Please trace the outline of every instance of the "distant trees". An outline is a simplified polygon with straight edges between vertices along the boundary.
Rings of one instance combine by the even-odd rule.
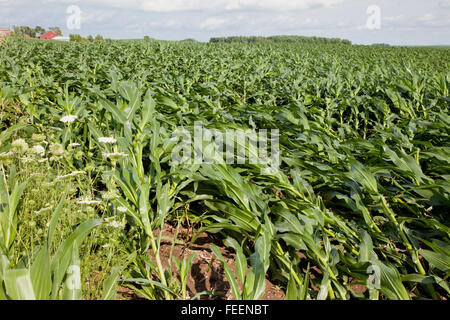
[[[43,27],[39,26],[36,26],[34,29],[34,30],[36,33],[36,37],[39,37],[46,33],[46,31]]]
[[[69,37],[70,41],[73,42],[87,42],[89,41],[81,36],[82,35],[76,34],[70,34]]]
[[[63,35],[61,30],[60,28],[56,26],[57,27],[51,27],[50,26],[49,31],[51,31],[58,35],[58,36],[62,36]]]
[[[44,28],[40,26],[36,26],[35,28],[32,28],[28,26],[13,26],[12,36],[28,36],[34,38],[38,38],[40,37],[48,31],[52,31],[59,36],[63,36],[61,29],[58,27],[51,27],[47,30]]]
[[[27,35],[30,37],[36,37],[36,30],[30,27],[26,26],[13,26],[13,28],[12,35],[19,36],[23,36]]]
[[[310,43],[333,44],[337,44],[352,45],[351,41],[337,38],[308,37],[304,36],[271,36],[267,37],[255,36],[247,36],[249,37],[241,36],[233,36],[229,37],[216,37],[210,39],[210,43]]]
[[[83,42],[88,43],[86,42],[103,41],[111,41],[111,39],[107,39],[105,40],[102,36],[98,34],[95,38],[91,35],[90,35],[85,38],[78,34],[71,34],[69,35],[70,41],[77,42]]]
[[[38,38],[50,30],[59,36],[62,36],[63,34],[60,28],[56,26],[48,28],[48,30],[40,26],[33,28],[26,26],[13,26],[13,29],[11,35],[16,36],[28,36],[34,38]],[[91,34],[86,38],[85,38],[78,34],[69,34],[70,41],[79,42],[106,41],[101,34],[97,34],[94,38]],[[107,39],[107,41],[111,41],[111,39]]]

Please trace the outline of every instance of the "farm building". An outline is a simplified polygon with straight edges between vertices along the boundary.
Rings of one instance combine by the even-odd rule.
[[[52,31],[49,31],[47,32],[40,37],[40,39],[52,40],[54,38],[58,36],[57,34]]]
[[[0,38],[5,36],[9,36],[11,32],[9,28],[0,28]]]
[[[52,40],[63,41],[70,41],[70,39],[71,38],[62,36],[59,36],[52,38]]]

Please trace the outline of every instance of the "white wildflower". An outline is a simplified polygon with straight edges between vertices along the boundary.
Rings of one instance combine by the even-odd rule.
[[[34,211],[35,214],[40,214],[42,213],[53,209],[53,206],[48,206],[50,207],[42,208],[42,209],[38,211]]]
[[[117,140],[115,138],[111,137],[101,137],[97,140],[99,140],[99,142],[108,144],[112,144],[116,143]]]
[[[114,228],[122,228],[123,226],[123,224],[121,222],[117,221],[113,221],[109,223],[106,225]]]
[[[31,138],[34,142],[39,143],[43,142],[45,139],[46,138],[45,135],[41,134],[37,134],[33,133]]]
[[[90,200],[84,199],[83,201],[83,199],[78,201],[75,203],[82,205],[88,205],[99,204],[102,202],[95,200]]]
[[[112,159],[119,159],[127,156],[127,154],[122,152],[119,152],[115,153],[102,153],[102,155],[105,159],[109,158]]]
[[[66,123],[71,123],[75,121],[78,117],[75,115],[67,115],[63,117],[60,120],[61,122]]]
[[[19,139],[12,142],[11,146],[13,150],[14,151],[20,153],[25,153],[29,148],[28,144],[26,143],[24,139]]]
[[[72,143],[67,146],[74,148],[75,147],[81,146],[81,144],[77,143]]]
[[[102,199],[107,200],[115,200],[119,198],[121,196],[118,193],[112,190],[108,191],[102,194]]]
[[[24,163],[30,163],[35,161],[35,159],[30,157],[25,157],[21,158],[21,161]]]
[[[79,175],[85,174],[87,172],[83,171],[76,171],[72,172],[72,173],[61,176],[59,176],[55,179],[56,181],[63,180],[67,178],[73,177]]]
[[[55,156],[60,156],[64,154],[64,149],[62,145],[57,143],[53,143],[50,147],[50,152]]]
[[[3,152],[5,153],[0,153],[0,160],[7,160],[13,157],[14,155],[14,153],[12,152]]]
[[[45,153],[45,148],[40,145],[37,145],[32,148],[33,153],[37,154],[38,155],[43,156]]]
[[[128,211],[128,209],[126,207],[120,206],[118,208],[117,206],[117,211],[121,212],[119,213],[124,213]]]
[[[37,177],[45,176],[45,174],[41,173],[34,173],[30,175],[30,178]]]

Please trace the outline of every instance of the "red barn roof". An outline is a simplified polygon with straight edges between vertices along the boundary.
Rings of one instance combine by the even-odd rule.
[[[57,34],[52,31],[49,31],[47,32],[40,37],[40,39],[45,39],[50,40],[57,36]]]

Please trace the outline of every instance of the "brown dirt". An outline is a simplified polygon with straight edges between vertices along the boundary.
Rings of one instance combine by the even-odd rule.
[[[367,289],[366,285],[360,283],[355,279],[351,278],[349,279],[350,285],[350,290],[355,293],[362,294],[366,293],[368,289]]]
[[[145,300],[145,298],[141,297],[138,295],[132,290],[128,288],[121,286],[119,286],[117,291],[116,300]]]
[[[216,239],[211,235],[204,233],[200,235],[190,247],[187,246],[193,234],[186,228],[180,227],[176,242],[181,242],[185,244],[176,243],[172,250],[172,241],[163,239],[161,244],[160,253],[163,266],[167,270],[171,249],[172,255],[180,260],[188,258],[192,253],[196,253],[196,257],[193,261],[190,273],[187,282],[187,290],[190,297],[194,297],[197,293],[205,291],[217,291],[223,293],[220,295],[205,295],[198,298],[201,300],[233,300],[231,288],[225,276],[223,267],[209,248],[212,242],[218,247],[226,262],[233,272],[236,271],[234,263],[235,255],[233,251],[227,250],[220,241]],[[285,296],[284,292],[268,279],[266,279],[266,290],[261,300],[284,300]],[[176,228],[170,225],[166,225],[163,234],[164,238],[174,239],[176,234]],[[174,263],[172,262],[172,270],[176,272]]]

